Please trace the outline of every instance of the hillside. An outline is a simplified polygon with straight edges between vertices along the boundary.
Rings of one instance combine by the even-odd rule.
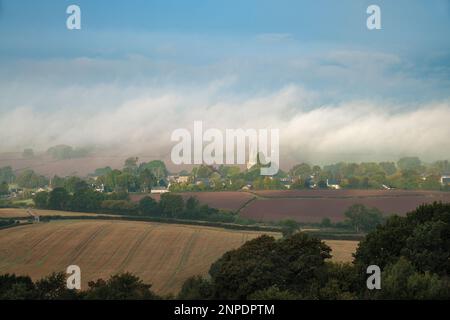
[[[79,265],[82,271],[82,284],[84,288],[89,281],[99,278],[106,278],[112,274],[123,271],[133,272],[147,282],[152,283],[155,291],[161,294],[176,293],[187,278],[193,275],[206,274],[211,264],[225,252],[238,247],[246,241],[259,236],[262,232],[224,230],[219,228],[138,222],[112,221],[85,221],[69,220],[16,227],[0,231],[0,274],[6,273],[27,274],[36,280],[54,271],[61,271],[71,264]],[[357,242],[345,241],[328,241],[329,246],[336,249],[335,257],[341,261],[350,261]]]

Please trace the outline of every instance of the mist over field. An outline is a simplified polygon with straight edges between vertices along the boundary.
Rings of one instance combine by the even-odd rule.
[[[271,93],[258,94],[250,97],[220,96],[215,88],[188,90],[183,88],[154,93],[136,90],[121,102],[111,104],[108,109],[96,108],[89,110],[64,108],[44,112],[27,105],[4,111],[0,120],[1,152],[20,151],[24,148],[31,147],[37,150],[45,150],[53,145],[66,144],[77,146],[96,146],[106,149],[110,148],[116,152],[164,157],[174,144],[170,139],[171,132],[179,127],[193,131],[193,121],[202,120],[205,128],[217,128],[221,130],[239,128],[280,128],[281,160],[301,161],[376,160],[395,159],[407,155],[416,155],[425,160],[450,158],[450,127],[447,122],[450,117],[450,105],[448,101],[420,104],[412,109],[399,109],[399,105],[387,103],[383,104],[363,100],[313,106],[316,94],[295,85],[291,85]],[[93,106],[104,104],[101,92],[106,89],[98,88],[87,93],[89,102]],[[79,92],[68,89],[66,101],[72,101]],[[113,100],[110,94],[106,99]]]

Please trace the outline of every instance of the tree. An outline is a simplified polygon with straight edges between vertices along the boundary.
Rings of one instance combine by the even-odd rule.
[[[66,283],[66,274],[62,272],[54,273],[40,280],[35,283],[36,291],[36,295],[37,299],[42,300],[68,300],[77,298],[78,294],[77,291],[68,289]]]
[[[67,205],[70,201],[70,197],[66,189],[62,188],[54,188],[50,193],[48,199],[48,205],[49,209],[58,210],[63,210],[67,209]]]
[[[158,203],[152,198],[148,196],[144,196],[139,202],[139,211],[141,215],[152,216],[157,215],[159,214],[159,210]]]
[[[323,277],[326,270],[325,259],[330,258],[331,249],[319,240],[300,232],[288,238],[276,240],[272,237],[265,235],[247,242],[240,248],[226,253],[212,265],[209,272],[211,276],[214,287],[213,297],[217,299],[246,299],[256,292],[276,286],[282,291],[290,291],[298,293],[305,297],[315,297],[311,293],[313,289]]]
[[[329,228],[332,227],[332,222],[330,218],[326,217],[324,217],[321,222],[321,224],[320,222],[321,227],[325,228]]]
[[[128,272],[111,276],[107,281],[100,279],[88,283],[89,288],[85,295],[85,299],[104,300],[152,300],[159,299],[159,297],[151,291],[151,284],[146,284],[136,276]]]
[[[348,221],[348,223],[354,227],[356,232],[367,232],[373,230],[377,226],[383,222],[383,216],[381,212],[376,208],[368,208],[361,204],[355,204],[350,207],[347,210],[344,214]]]
[[[166,167],[163,161],[157,160],[155,160],[148,163],[142,163],[139,167],[139,171],[141,171],[148,168],[155,177],[158,182],[163,179],[167,177],[168,172]]]
[[[48,208],[48,205],[49,193],[45,191],[44,191],[36,193],[33,199],[34,203],[37,208],[44,209]]]
[[[64,188],[70,193],[74,193],[79,192],[85,190],[89,188],[88,184],[82,179],[78,177],[73,176],[66,179],[65,178]]]
[[[137,166],[138,161],[138,157],[130,157],[125,160],[124,168],[123,171],[134,175],[137,173],[138,169],[138,164]]]
[[[0,183],[0,195],[5,195],[9,194],[9,187],[8,183],[4,181]]]
[[[177,297],[178,299],[185,300],[203,300],[212,298],[213,289],[212,285],[209,281],[205,279],[200,276],[194,276],[189,278],[184,282],[182,287]]]
[[[20,187],[25,188],[36,188],[43,187],[47,185],[48,185],[48,179],[43,176],[38,175],[32,170],[24,170],[17,178],[17,182]]]
[[[76,191],[71,198],[68,206],[71,210],[75,211],[88,212],[95,212],[100,209],[102,201],[104,200],[104,196],[100,193],[91,189],[81,189],[83,190]]]
[[[395,174],[397,170],[396,166],[394,162],[382,162],[379,164],[382,169],[383,170],[385,174],[389,176]]]
[[[302,179],[306,179],[308,177],[312,174],[312,171],[311,166],[305,163],[301,163],[303,164],[295,165],[290,171],[290,175],[294,177],[298,177]]]
[[[375,264],[382,268],[394,263],[402,256],[406,258],[413,264],[417,271],[423,273],[428,271],[440,275],[450,275],[449,251],[450,245],[450,204],[434,203],[435,204],[422,205],[415,210],[407,214],[406,217],[392,216],[386,222],[375,230],[369,233],[360,243],[355,255],[355,264],[359,266],[363,271],[368,265]]]
[[[300,224],[297,221],[290,219],[286,220],[284,220],[280,222],[280,226],[282,227],[282,233],[284,237],[289,237],[298,232],[300,228]]]
[[[107,175],[109,173],[112,171],[111,167],[107,166],[108,167],[99,168],[95,169],[94,173],[93,175],[98,177]]]
[[[375,294],[375,298],[382,299],[411,300],[413,299],[424,300],[449,299],[450,288],[446,282],[437,275],[428,272],[422,273],[417,272],[412,263],[402,256],[398,261],[388,266],[382,274],[382,290],[376,290]]]
[[[26,276],[17,276],[14,274],[6,274],[4,275],[0,275],[0,300],[21,300],[25,299],[27,300],[36,298],[35,287],[33,282],[30,277]]]
[[[0,183],[4,182],[11,183],[16,179],[14,172],[10,166],[7,166],[5,167],[0,168]]]
[[[411,235],[406,239],[405,246],[400,253],[413,262],[416,267],[420,270],[427,271],[444,275],[450,273],[450,229],[449,222],[439,221],[428,221],[415,227]]]
[[[200,204],[198,199],[195,197],[192,196],[188,198],[186,202],[186,211],[191,212],[193,212],[198,209]]]
[[[139,173],[138,183],[141,189],[141,191],[145,192],[151,189],[156,183],[156,178],[153,174],[150,169],[146,168]]]
[[[401,158],[397,163],[397,165],[400,169],[401,170],[413,170],[419,172],[420,172],[422,168],[422,164],[421,160],[417,157],[403,157],[405,158]]]
[[[182,197],[183,196],[170,193],[165,193],[161,195],[161,198],[159,204],[161,210],[163,214],[164,215],[168,217],[175,217],[179,215],[183,212],[184,208],[184,202]]]

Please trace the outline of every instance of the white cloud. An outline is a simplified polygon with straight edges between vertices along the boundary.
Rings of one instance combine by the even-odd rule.
[[[0,151],[20,150],[29,146],[42,150],[52,145],[63,143],[78,146],[91,144],[110,147],[116,152],[162,155],[169,153],[172,145],[170,134],[175,128],[187,128],[192,130],[194,120],[202,120],[206,127],[222,128],[279,128],[281,135],[281,163],[297,161],[380,160],[397,158],[404,155],[417,155],[426,160],[450,158],[450,127],[448,121],[450,117],[450,101],[420,105],[412,109],[399,108],[395,105],[381,105],[377,102],[365,101],[350,101],[332,105],[318,105],[311,109],[317,99],[317,93],[307,91],[298,86],[292,85],[271,93],[244,97],[230,94],[224,95],[217,92],[217,83],[210,87],[200,88],[177,88],[148,93],[143,92],[107,109],[77,110],[65,108],[50,112],[37,110],[31,107],[21,107],[4,112],[0,118]],[[91,104],[101,103],[100,98]],[[69,97],[74,93],[68,92]]]

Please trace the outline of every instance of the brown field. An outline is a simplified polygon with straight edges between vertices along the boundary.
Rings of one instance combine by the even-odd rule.
[[[245,192],[233,191],[225,191],[221,192],[190,192],[180,193],[185,201],[192,196],[197,198],[201,204],[206,204],[209,206],[214,208],[235,211],[242,207],[248,201],[255,197],[255,196],[250,193]],[[138,194],[134,195],[130,195],[130,199],[137,202],[146,195],[144,194]],[[160,200],[160,195],[156,194],[146,194],[158,201]]]
[[[325,242],[332,250],[331,255],[332,253],[332,260],[338,262],[351,262],[353,261],[353,257],[352,255],[356,250],[359,242],[357,241],[343,240],[326,240]]]
[[[255,193],[260,197],[241,210],[240,215],[244,217],[257,220],[274,221],[284,219],[292,219],[302,222],[310,223],[319,222],[325,217],[329,218],[335,222],[344,220],[344,213],[347,208],[353,204],[360,203],[369,207],[376,207],[386,214],[391,214],[396,213],[402,215],[413,210],[423,203],[431,203],[435,201],[450,202],[450,193],[443,192],[380,190],[302,190],[298,191],[260,191]]]
[[[147,282],[153,284],[153,289],[160,294],[176,293],[187,278],[194,275],[206,275],[211,264],[227,251],[239,247],[246,241],[259,236],[261,232],[227,230],[218,228],[139,222],[111,221],[82,221],[70,220],[36,224],[0,230],[0,274],[11,273],[30,275],[35,280],[55,271],[63,271],[68,265],[75,264],[81,267],[82,275],[82,285],[85,289],[88,281],[109,276],[118,272],[127,271],[133,272]],[[329,245],[335,250],[333,259],[337,261],[351,261],[351,255],[357,242],[345,241],[328,241]],[[272,233],[276,238],[280,235]]]
[[[355,198],[378,197],[446,197],[444,196],[450,197],[450,193],[446,192],[434,191],[412,190],[398,190],[394,189],[390,190],[379,190],[375,189],[371,190],[351,189],[330,190],[326,189],[322,190],[314,189],[307,189],[303,190],[261,190],[253,191],[254,194],[265,198],[324,198],[322,197],[331,198]]]
[[[98,214],[92,213],[87,213],[73,212],[53,210],[47,210],[33,209],[34,213],[40,216],[98,216]],[[15,208],[0,208],[0,218],[25,218],[30,216],[25,209]]]

